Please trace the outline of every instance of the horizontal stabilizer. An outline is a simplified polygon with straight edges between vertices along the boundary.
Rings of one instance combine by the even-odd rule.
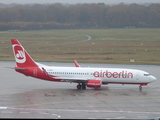
[[[44,68],[42,67],[43,72],[47,75],[50,76]]]
[[[15,67],[14,67],[6,67],[4,68],[15,69]]]
[[[22,68],[10,67],[6,67],[6,68],[18,70],[26,70],[26,68]]]
[[[15,70],[26,70],[26,68],[15,68]]]

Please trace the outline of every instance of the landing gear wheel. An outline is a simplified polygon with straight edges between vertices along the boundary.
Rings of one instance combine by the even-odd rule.
[[[82,83],[82,89],[86,89],[86,84],[84,83]]]
[[[139,90],[142,90],[142,86],[139,86]]]
[[[77,86],[77,89],[86,89],[86,85],[85,82],[81,82],[83,83],[79,83]]]
[[[77,89],[81,89],[81,85],[77,85]]]
[[[82,89],[86,89],[86,86],[82,86]]]

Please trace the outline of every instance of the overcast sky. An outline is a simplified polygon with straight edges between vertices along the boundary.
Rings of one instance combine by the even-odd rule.
[[[123,2],[124,3],[160,3],[160,0],[0,0],[0,3],[6,3],[4,4],[15,3],[21,4],[36,3],[41,3],[39,4],[44,3],[57,3],[55,2],[60,3],[67,3],[71,4],[80,3],[101,3],[99,2],[103,3],[101,2],[108,4],[106,3],[111,4],[115,4]]]

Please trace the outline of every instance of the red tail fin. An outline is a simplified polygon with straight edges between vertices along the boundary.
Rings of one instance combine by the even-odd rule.
[[[19,42],[17,39],[11,39],[11,40],[13,51],[15,58],[15,59],[17,66],[18,67],[22,68],[27,67],[36,67],[37,66],[35,62],[34,61],[23,47]]]

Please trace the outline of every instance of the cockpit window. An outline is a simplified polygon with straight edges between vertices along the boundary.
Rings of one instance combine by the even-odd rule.
[[[144,76],[150,76],[150,74],[144,74]]]

